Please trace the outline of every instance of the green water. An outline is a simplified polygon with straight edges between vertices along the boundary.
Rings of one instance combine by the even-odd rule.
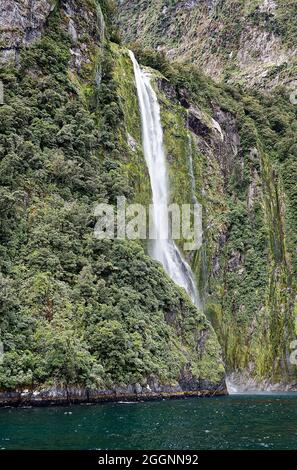
[[[0,409],[0,448],[5,449],[115,449],[164,450],[177,449],[181,450],[218,449],[297,449],[297,395],[256,395],[217,398],[191,399],[122,404],[106,404],[45,408],[8,408]]]

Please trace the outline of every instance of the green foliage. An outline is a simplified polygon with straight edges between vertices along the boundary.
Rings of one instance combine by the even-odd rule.
[[[205,308],[213,324],[225,352],[226,367],[231,370],[253,367],[253,375],[260,380],[267,376],[271,381],[287,378],[288,371],[286,367],[289,344],[294,334],[293,313],[293,299],[296,292],[296,236],[297,232],[295,206],[296,108],[290,102],[288,92],[281,88],[271,95],[245,91],[238,87],[215,84],[192,67],[186,64],[166,62],[164,55],[152,62],[153,51],[139,51],[136,47],[136,52],[146,65],[155,65],[167,80],[164,88],[172,98],[172,102],[160,92],[162,115],[166,147],[170,156],[171,197],[177,202],[189,200],[187,186],[189,182],[188,166],[189,144],[185,109],[178,102],[187,108],[190,104],[197,107],[209,130],[207,137],[199,136],[191,151],[196,181],[196,196],[204,208],[204,227],[205,247],[189,258],[196,273],[201,291],[205,291]],[[221,150],[211,132],[211,119],[219,109],[220,125],[227,135],[224,140],[229,147]],[[240,138],[237,153],[233,158],[231,150],[236,132]],[[201,140],[206,142],[208,150],[204,151]],[[200,284],[203,278],[207,288]]]
[[[150,375],[165,383],[176,383],[184,363],[191,364],[193,372],[215,382],[221,380],[223,373],[219,347],[209,322],[190,302],[184,291],[170,281],[159,264],[147,257],[139,244],[120,241],[99,241],[94,238],[94,206],[100,202],[115,202],[118,195],[133,196],[134,190],[128,179],[124,157],[128,153],[122,137],[125,133],[123,106],[118,91],[119,83],[114,79],[115,57],[107,44],[101,63],[102,79],[100,87],[88,85],[88,94],[81,93],[85,84],[69,71],[69,40],[59,27],[59,11],[54,11],[42,39],[20,52],[20,67],[1,69],[0,76],[6,88],[5,105],[0,108],[1,143],[0,148],[0,333],[5,353],[0,369],[0,389],[10,389],[48,385],[78,385],[88,387],[110,387],[138,382],[145,383]],[[198,337],[206,332],[210,335],[209,347],[197,351]],[[204,349],[203,368],[198,369]]]
[[[152,0],[148,2],[118,1],[118,14],[115,21],[120,25],[126,43],[133,44],[136,39],[142,47],[165,51],[169,56],[196,66],[217,81],[227,80],[231,83],[244,83],[251,85],[274,87],[276,83],[289,83],[294,81],[296,61],[293,57],[297,41],[296,16],[296,0],[279,0],[267,3],[262,0],[217,0],[205,6],[205,2],[191,2],[192,5],[179,1]],[[283,58],[279,66],[276,59],[278,56]],[[266,61],[267,53],[271,60]],[[261,37],[260,42],[253,39]]]

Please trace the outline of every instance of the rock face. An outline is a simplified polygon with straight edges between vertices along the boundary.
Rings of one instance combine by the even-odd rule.
[[[130,385],[126,387],[119,387],[112,389],[86,389],[79,387],[72,386],[68,387],[55,387],[30,390],[28,389],[18,390],[11,392],[0,392],[0,407],[5,406],[17,406],[32,405],[36,406],[59,405],[74,403],[94,403],[120,401],[131,401],[158,400],[166,398],[175,398],[198,397],[217,396],[226,395],[227,391],[224,379],[220,384],[214,385],[206,380],[199,383],[194,381],[190,383],[186,380],[175,386],[165,385],[161,385],[154,379],[150,379],[146,386],[142,386],[138,383]]]
[[[154,0],[150,2],[136,2],[132,0],[119,0],[119,24],[125,37],[128,42],[137,40],[144,46],[152,47],[157,50],[165,51],[169,58],[195,63],[207,74],[217,81],[225,79],[232,83],[236,82],[245,83],[250,86],[271,87],[281,83],[291,87],[295,87],[294,68],[296,61],[297,39],[293,24],[296,13],[293,1],[289,6],[278,0],[259,0],[252,2],[209,0],[192,1],[180,0],[173,2]]]
[[[41,37],[50,14],[57,6],[57,0],[21,0],[17,2],[14,0],[2,0],[0,7],[0,62],[17,62],[20,48],[23,45],[30,45]],[[102,44],[104,39],[105,25],[103,15],[99,5],[95,8],[90,8],[83,2],[77,2],[73,0],[62,0],[60,4],[64,20],[63,25],[65,32],[69,33],[71,40],[71,47],[70,51],[72,56],[71,65],[73,69],[80,71],[84,65],[91,64],[89,45],[87,38],[93,40],[92,49]]]
[[[2,62],[18,60],[17,59],[19,49],[22,44],[29,44],[41,37],[44,26],[48,16],[55,6],[55,0],[22,0],[18,1],[12,0],[2,0],[0,7],[0,59]]]
[[[297,383],[293,383],[279,382],[273,384],[269,381],[265,380],[261,382],[258,382],[251,378],[250,374],[246,370],[244,373],[234,372],[228,376],[227,381],[228,394],[234,394],[241,393],[239,394],[249,393],[270,392],[297,392]]]
[[[212,96],[206,110],[205,102],[187,92],[182,75],[182,86],[174,87],[169,81],[159,79],[160,101],[163,105],[163,117],[166,146],[170,157],[169,161],[173,201],[178,201],[181,193],[190,193],[185,183],[188,171],[187,158],[190,153],[194,169],[196,196],[203,206],[204,243],[199,254],[187,255],[198,280],[200,292],[205,293],[204,310],[212,322],[224,351],[227,371],[236,371],[241,378],[241,388],[246,381],[246,391],[250,386],[254,389],[294,389],[296,380],[296,369],[289,364],[288,352],[294,333],[294,287],[287,274],[290,269],[288,265],[289,252],[284,245],[285,220],[284,213],[290,209],[284,206],[283,187],[280,187],[279,177],[267,153],[254,146],[258,143],[253,137],[259,128],[258,122],[255,127],[252,121],[235,102],[236,113],[230,112],[231,107],[222,105],[218,99]],[[200,83],[197,87],[203,97],[206,90]],[[250,109],[250,98],[245,97],[246,109]],[[259,129],[258,142],[264,141]],[[199,83],[199,74],[195,80],[192,76],[193,83]],[[241,107],[239,95],[235,94],[237,102]],[[266,116],[263,108],[260,116]]]
[[[92,55],[92,50],[96,48],[101,49],[104,40],[105,30],[105,21],[99,4],[96,4],[96,9],[88,8],[87,4],[77,2],[73,0],[67,0],[62,2],[62,6],[64,15],[65,23],[64,28],[69,33],[71,40],[71,48],[70,50],[72,58],[71,63],[71,67],[79,72],[85,65],[91,64],[93,58]],[[91,45],[85,38],[87,37],[91,40]]]

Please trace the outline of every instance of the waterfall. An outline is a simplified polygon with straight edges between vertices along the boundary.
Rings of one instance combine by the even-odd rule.
[[[190,267],[184,259],[178,248],[172,239],[168,234],[168,225],[169,215],[168,211],[169,197],[169,180],[167,170],[165,153],[163,143],[163,132],[161,122],[159,103],[155,92],[150,82],[150,78],[140,67],[132,51],[128,51],[133,64],[141,118],[142,126],[142,141],[144,154],[149,173],[152,193],[152,215],[155,232],[155,236],[150,248],[150,255],[161,263],[168,274],[174,282],[184,288],[192,300],[195,305],[199,306],[200,304],[194,277]]]

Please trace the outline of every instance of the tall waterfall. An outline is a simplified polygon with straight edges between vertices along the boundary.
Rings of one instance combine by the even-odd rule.
[[[142,141],[144,154],[149,173],[151,185],[153,206],[152,213],[155,232],[155,236],[151,246],[151,256],[160,262],[173,281],[185,289],[194,303],[198,306],[200,305],[199,299],[192,271],[190,267],[183,258],[176,245],[168,234],[168,224],[169,216],[168,212],[169,194],[169,182],[166,163],[166,158],[163,143],[163,132],[161,123],[160,112],[157,96],[151,85],[149,76],[141,69],[132,51],[130,51],[130,57],[133,64],[140,110],[142,125]]]

